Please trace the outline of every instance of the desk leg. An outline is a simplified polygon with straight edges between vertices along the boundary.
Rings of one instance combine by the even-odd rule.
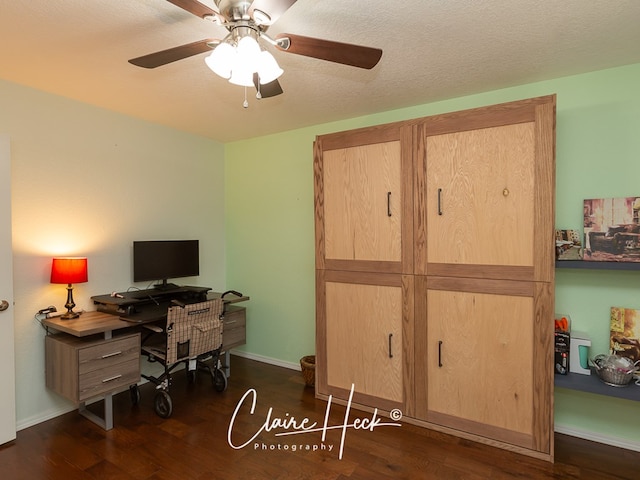
[[[113,427],[113,393],[105,394],[104,401],[104,418],[102,418],[90,411],[86,407],[86,403],[82,402],[79,406],[79,413],[86,418],[99,426],[105,430],[111,430]]]

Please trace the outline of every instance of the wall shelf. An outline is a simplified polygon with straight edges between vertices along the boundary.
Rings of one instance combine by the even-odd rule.
[[[636,385],[632,382],[629,386],[623,387],[616,387],[610,386],[602,382],[593,371],[591,375],[585,375],[574,373],[569,373],[566,375],[556,375],[554,380],[556,388],[562,388],[581,391],[596,394],[615,397],[635,401],[640,401],[640,387]]]
[[[640,271],[640,262],[602,262],[594,261],[572,260],[564,260],[562,261],[556,261],[555,264],[556,268],[585,269],[616,270]]]

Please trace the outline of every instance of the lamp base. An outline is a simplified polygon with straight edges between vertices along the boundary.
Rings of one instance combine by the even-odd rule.
[[[67,308],[67,312],[59,317],[63,320],[68,320],[77,318],[81,315],[73,311],[73,309],[76,305],[73,300],[72,290],[73,292],[72,284],[68,284],[67,289],[67,300],[65,306]]]
[[[60,316],[60,319],[64,320],[68,320],[77,318],[81,315],[78,313],[74,312],[71,310]]]

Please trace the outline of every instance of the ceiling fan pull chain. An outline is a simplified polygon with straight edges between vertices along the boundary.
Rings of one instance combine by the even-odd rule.
[[[245,109],[248,108],[249,104],[247,98],[247,88],[245,85],[244,90],[244,99],[243,106]]]

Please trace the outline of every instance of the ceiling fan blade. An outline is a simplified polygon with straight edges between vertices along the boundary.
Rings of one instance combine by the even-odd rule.
[[[249,13],[253,18],[254,14],[254,10],[258,10],[263,13],[267,14],[270,18],[270,21],[266,24],[271,25],[298,0],[254,0],[249,9]]]
[[[195,55],[209,51],[213,48],[209,44],[219,42],[219,40],[211,39],[207,39],[195,42],[157,52],[128,60],[133,65],[150,69],[165,65]]]
[[[206,6],[196,0],[167,0],[171,3],[183,9],[188,12],[200,17],[203,18],[210,16],[217,16],[219,13]]]
[[[279,95],[283,93],[283,91],[277,79],[265,84],[259,84],[259,77],[257,73],[254,73],[253,80],[256,90],[260,92],[261,98],[267,98]]]
[[[337,42],[291,34],[283,33],[276,36],[276,46],[279,50],[329,61],[366,69],[371,69],[377,64],[383,53],[381,49]],[[289,45],[287,47],[285,38],[289,40]]]

